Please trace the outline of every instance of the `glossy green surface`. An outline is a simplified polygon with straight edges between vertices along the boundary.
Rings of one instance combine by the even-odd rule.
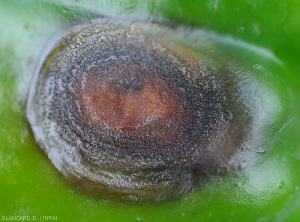
[[[0,217],[7,216],[57,216],[58,221],[270,221],[298,221],[300,217],[300,82],[300,66],[298,60],[300,56],[300,18],[299,14],[300,6],[299,1],[256,0],[233,0],[229,1],[211,0],[204,1],[164,0],[88,1],[55,0],[47,1],[2,1],[0,3]],[[273,122],[269,129],[267,148],[263,147],[264,151],[254,164],[237,174],[228,175],[221,180],[214,179],[190,196],[181,200],[160,204],[122,204],[90,197],[83,194],[65,183],[62,177],[35,143],[25,118],[25,105],[27,88],[30,83],[30,76],[38,59],[50,38],[62,28],[72,23],[85,21],[103,15],[118,16],[116,15],[143,17],[150,15],[189,24],[215,32],[222,36],[229,36],[266,49],[274,53],[274,58],[255,47],[236,46],[236,42],[220,44],[221,49],[250,69],[254,67],[258,68],[256,74],[259,81],[277,93],[278,100],[270,100],[271,104],[261,104],[267,107],[272,106],[272,102],[279,101],[280,112],[283,118]],[[261,95],[259,89],[256,95]],[[258,67],[264,66],[263,70]]]

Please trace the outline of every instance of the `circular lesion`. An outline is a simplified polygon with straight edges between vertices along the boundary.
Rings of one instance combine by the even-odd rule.
[[[59,46],[59,50],[54,49],[39,74],[34,96],[39,104],[30,104],[38,117],[44,139],[39,141],[41,146],[58,169],[70,180],[93,193],[118,199],[146,201],[157,201],[176,198],[188,193],[195,189],[203,178],[223,168],[228,170],[228,161],[240,147],[247,136],[246,132],[248,117],[238,98],[238,86],[221,63],[216,67],[208,67],[216,63],[212,57],[208,66],[191,50],[176,41],[160,35],[154,34],[158,26],[150,23],[127,23],[111,20],[103,20],[94,24],[85,25],[75,32],[64,38]],[[210,70],[219,70],[217,74]]]

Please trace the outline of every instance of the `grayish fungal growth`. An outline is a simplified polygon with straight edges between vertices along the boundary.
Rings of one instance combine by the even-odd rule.
[[[200,48],[196,50],[188,48],[188,40],[174,28],[149,22],[136,22],[101,19],[75,28],[56,45],[38,71],[29,94],[27,109],[27,116],[37,141],[58,170],[72,182],[80,186],[82,190],[97,195],[127,201],[161,201],[180,197],[191,192],[210,176],[237,167],[228,163],[247,138],[247,127],[250,119],[243,105],[240,101],[238,83],[235,77],[222,61]]]

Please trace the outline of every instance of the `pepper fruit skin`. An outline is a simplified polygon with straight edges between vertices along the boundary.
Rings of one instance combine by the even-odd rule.
[[[162,16],[171,20],[193,24],[199,27],[214,31],[220,34],[228,35],[270,49],[284,62],[284,71],[280,76],[287,85],[293,97],[292,102],[294,121],[284,129],[284,142],[287,142],[284,151],[279,150],[278,155],[282,155],[289,160],[288,168],[291,176],[292,186],[277,204],[281,209],[270,209],[262,213],[258,213],[259,203],[240,206],[229,201],[223,201],[223,206],[212,201],[210,206],[199,213],[195,210],[179,209],[183,202],[171,203],[167,206],[120,206],[110,203],[98,214],[93,214],[97,201],[86,199],[76,193],[70,196],[69,191],[59,179],[55,179],[53,190],[45,190],[45,186],[52,181],[57,172],[50,167],[44,155],[35,149],[35,144],[28,130],[23,116],[24,110],[21,102],[16,102],[16,88],[20,70],[30,62],[34,56],[38,56],[40,52],[35,46],[44,43],[46,38],[53,34],[56,26],[61,26],[68,21],[80,20],[89,17],[97,17],[94,8],[99,8],[105,4],[97,1],[85,1],[74,3],[70,1],[31,2],[1,1],[0,17],[4,22],[0,24],[1,58],[0,74],[1,94],[1,109],[0,128],[4,132],[1,136],[0,154],[2,158],[1,175],[4,183],[0,184],[2,200],[0,207],[3,216],[26,212],[31,215],[50,214],[56,215],[63,220],[67,217],[76,220],[91,220],[109,218],[114,221],[143,217],[147,220],[159,218],[158,214],[164,213],[166,219],[183,220],[181,221],[209,219],[210,210],[219,207],[219,213],[211,214],[212,220],[244,218],[246,220],[256,220],[264,216],[271,220],[279,220],[294,221],[300,217],[300,197],[298,189],[300,182],[296,176],[299,171],[299,161],[289,156],[299,157],[299,139],[297,133],[300,105],[300,79],[297,74],[300,70],[297,59],[300,54],[299,40],[300,36],[298,13],[300,7],[298,1],[233,1],[225,1],[217,3],[219,1],[196,1],[189,3],[182,1],[170,2],[146,1],[146,5],[153,16]],[[134,5],[133,1],[127,1],[127,9],[121,10],[126,5],[115,1],[107,2],[106,8],[114,8],[112,13],[127,14],[139,14],[143,4]],[[230,216],[233,205],[238,208],[237,212]],[[82,201],[80,209],[73,208]],[[47,177],[41,178],[40,173],[45,173]],[[256,212],[253,216],[245,212]],[[58,201],[54,203],[53,197],[57,197]],[[63,208],[68,205],[68,213]],[[80,9],[85,4],[86,10]],[[186,201],[192,202],[192,197]],[[291,204],[286,198],[291,198]],[[37,204],[42,201],[47,204]],[[90,9],[93,13],[87,13]]]

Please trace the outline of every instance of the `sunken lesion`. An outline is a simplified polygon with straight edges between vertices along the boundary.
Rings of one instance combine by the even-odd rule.
[[[39,104],[31,104],[40,120],[39,124],[44,138],[39,143],[57,168],[73,183],[77,184],[84,190],[94,195],[130,201],[161,201],[180,197],[191,192],[210,176],[221,169],[228,169],[228,161],[241,146],[246,137],[248,116],[238,98],[238,87],[222,64],[218,67],[209,67],[212,63],[206,64],[190,49],[167,37],[153,35],[158,26],[150,23],[127,23],[111,20],[103,20],[93,24],[83,25],[78,32],[72,33],[68,36],[53,50],[39,74],[35,96]],[[217,74],[209,70],[218,70]]]

